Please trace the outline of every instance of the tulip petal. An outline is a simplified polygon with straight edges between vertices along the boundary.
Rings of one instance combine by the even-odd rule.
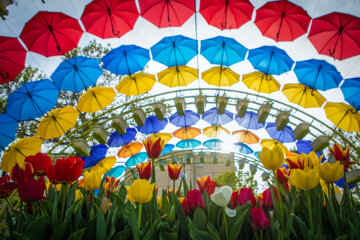
[[[231,209],[227,207],[225,209],[226,214],[230,217],[235,217],[236,215],[236,210],[235,209]]]

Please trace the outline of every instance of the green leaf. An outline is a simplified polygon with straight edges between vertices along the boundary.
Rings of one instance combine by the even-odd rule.
[[[14,237],[10,239],[23,240],[29,240],[31,239],[27,236],[21,233],[19,233],[15,231],[13,234]]]
[[[147,231],[143,239],[144,240],[150,240],[154,239],[154,235],[157,228],[158,224],[161,219],[162,218],[158,218],[151,226]]]
[[[212,202],[211,201],[208,207],[208,219],[211,224],[216,227],[218,226],[217,221],[217,219],[220,214],[221,208]]]
[[[204,239],[208,239],[212,237],[205,231],[202,231],[197,228],[192,224],[190,227],[190,235],[191,239],[195,240]]]
[[[132,236],[132,229],[130,228],[125,230],[124,230],[116,233],[111,239],[112,240],[123,240],[130,239]]]
[[[220,237],[219,233],[215,227],[209,222],[208,221],[207,228],[207,229],[210,235],[212,240],[221,240]]]
[[[85,231],[86,231],[86,228],[85,227],[77,231],[70,234],[68,238],[68,240],[81,240],[83,236]]]
[[[73,204],[70,208],[66,210],[65,214],[65,218],[63,222],[55,228],[53,229],[55,229],[52,234],[50,239],[53,240],[60,240],[65,238],[66,231],[68,227],[69,223],[71,219],[72,214],[73,216],[73,211],[76,205],[75,204],[77,203],[73,203]]]
[[[247,210],[242,211],[241,215],[239,217],[237,214],[236,219],[237,219],[233,225],[230,231],[230,239],[237,239],[242,227],[244,221],[248,214],[248,208],[244,208]]]
[[[52,209],[52,216],[51,214],[52,224],[54,229],[58,226],[59,222],[58,211],[58,194],[56,193],[57,194],[52,194],[53,196],[52,204],[53,202]],[[50,187],[49,189],[51,189]],[[54,191],[53,189],[52,191]]]
[[[199,230],[206,231],[207,216],[206,215],[202,208],[196,208],[193,219],[192,224],[192,225],[196,226]]]
[[[135,210],[132,206],[130,209],[130,218],[131,224],[133,235],[133,239],[138,240],[140,239],[140,233],[138,225],[138,217],[136,215]]]
[[[29,224],[26,228],[25,234],[31,239],[34,240],[47,239],[49,238],[50,230],[50,225],[47,221],[47,218],[44,216],[42,216],[37,218]]]
[[[187,192],[189,191],[189,188],[185,179],[185,177],[182,178],[184,191],[184,196],[187,196]]]
[[[270,232],[270,238],[273,239],[280,239],[280,225],[278,221],[277,220],[273,222],[272,223],[269,230]]]
[[[177,215],[179,219],[179,227],[178,231],[180,239],[185,240],[187,240],[189,236],[188,219],[186,216],[181,204],[180,203],[178,199],[179,198],[176,198],[173,192],[170,192],[169,196],[170,200],[174,205],[175,203],[176,211]]]
[[[105,240],[106,238],[106,226],[104,216],[99,207],[95,205],[96,211],[96,239],[99,240]]]
[[[161,213],[162,215],[167,214],[169,214],[170,210],[170,205],[168,201],[167,192],[165,189],[162,192],[162,208]]]
[[[294,216],[294,224],[296,232],[300,234],[301,237],[302,235],[301,239],[314,239],[313,235],[312,235],[310,230],[308,229],[306,225],[298,216]]]

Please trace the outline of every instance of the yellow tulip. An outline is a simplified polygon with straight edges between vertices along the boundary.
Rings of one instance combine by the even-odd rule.
[[[144,179],[136,179],[132,184],[131,186],[127,188],[129,196],[128,200],[132,199],[137,202],[140,203],[146,203],[150,201],[153,195],[153,191],[155,187],[155,183],[151,184],[147,181]]]
[[[312,152],[308,153],[310,154],[301,153],[300,158],[300,160],[303,164],[304,168],[307,168],[318,169],[320,165],[321,161],[321,160],[323,157],[323,155],[321,155],[320,160],[318,157],[316,153],[312,151]]]
[[[134,203],[135,201],[130,194],[130,187],[129,186],[125,186],[126,190],[127,190],[127,194],[126,197],[129,201]]]
[[[335,162],[337,163],[331,164],[329,162],[325,162],[319,166],[319,175],[321,179],[328,183],[332,183],[335,182],[340,179],[344,176],[344,166],[338,161]]]
[[[158,196],[157,201],[158,206],[159,204],[159,211],[163,210],[162,209],[162,196]]]
[[[271,149],[264,147],[259,155],[259,157],[261,161],[265,168],[269,170],[274,171],[279,168],[284,164],[284,155],[281,147],[277,145]]]
[[[78,189],[76,190],[75,191],[75,201],[79,200],[83,198],[83,196],[80,190]]]
[[[100,188],[100,185],[102,177],[102,172],[98,170],[96,171],[90,171],[92,172],[85,171],[84,174],[84,186],[85,190],[96,190]]]
[[[296,169],[291,170],[290,179],[290,183],[294,186],[300,189],[309,190],[314,188],[319,184],[320,180],[318,173],[316,169],[306,168],[304,170]]]

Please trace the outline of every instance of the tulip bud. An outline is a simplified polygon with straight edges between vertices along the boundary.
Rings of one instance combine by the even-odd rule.
[[[173,205],[170,210],[169,217],[169,219],[171,222],[175,220],[175,210],[174,205]]]
[[[268,218],[265,213],[261,207],[257,208],[251,208],[250,210],[250,214],[252,222],[252,225],[255,230],[262,230],[267,228],[270,226],[270,222]]]
[[[100,209],[104,215],[105,215],[109,208],[109,202],[107,198],[108,197],[104,197],[102,200],[101,204],[100,205]]]

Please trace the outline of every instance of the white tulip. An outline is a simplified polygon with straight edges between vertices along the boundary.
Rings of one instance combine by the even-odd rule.
[[[236,214],[236,210],[233,210],[227,207],[228,203],[230,202],[231,196],[233,191],[232,191],[231,187],[227,186],[223,186],[221,187],[216,187],[214,192],[211,196],[211,200],[217,205],[220,207],[225,208],[225,210],[226,214],[230,217],[234,217]]]

